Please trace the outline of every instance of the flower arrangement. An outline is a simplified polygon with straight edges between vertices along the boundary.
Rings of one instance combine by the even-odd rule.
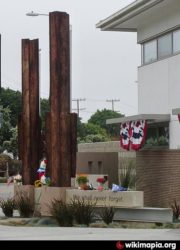
[[[41,180],[37,180],[34,182],[34,186],[37,187],[41,187],[44,186],[42,185],[51,186],[51,181],[50,177],[47,177],[43,176],[42,178],[41,176]]]
[[[76,182],[80,185],[81,184],[85,184],[89,181],[87,177],[88,176],[83,175],[79,175],[78,177],[77,175]]]
[[[87,184],[89,180],[88,179],[86,175],[78,175],[76,178],[76,182],[77,182],[79,187],[77,188],[83,190],[88,190],[88,185]]]
[[[35,187],[38,188],[38,187],[42,187],[43,184],[42,184],[40,180],[36,180],[34,183]]]
[[[102,177],[97,178],[97,180],[95,180],[99,183],[100,183],[104,184],[107,180],[107,176]]]

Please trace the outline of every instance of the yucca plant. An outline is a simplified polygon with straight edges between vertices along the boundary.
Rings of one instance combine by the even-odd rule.
[[[13,198],[9,198],[6,200],[0,200],[0,207],[1,207],[3,212],[6,217],[13,217],[13,211],[15,207],[15,203]]]
[[[19,194],[17,198],[16,197],[16,201],[15,203],[20,215],[20,216],[25,218],[28,217],[32,217],[34,212],[34,205],[30,199],[30,198],[25,195],[27,194]]]
[[[132,160],[128,160],[128,161],[126,160],[123,164],[120,174],[120,182],[122,187],[127,188],[134,188],[135,186],[136,177],[135,172],[135,162]]]
[[[54,199],[50,207],[50,211],[51,215],[55,218],[60,226],[69,227],[71,227],[73,224],[73,215],[71,206],[67,204],[61,200],[58,200]]]
[[[89,224],[93,222],[95,217],[94,208],[96,203],[94,203],[88,200],[85,200],[84,198],[81,198],[77,199],[73,199],[71,202],[72,209],[74,218],[77,223],[80,224],[84,224],[88,226]]]
[[[111,222],[112,223],[115,212],[114,208],[112,207],[105,207],[107,206],[104,207],[100,210],[98,214],[99,214],[100,217],[108,226]]]
[[[173,203],[172,205],[171,203],[171,207],[173,212],[173,217],[175,220],[179,220],[178,219],[180,215],[180,205],[177,203],[176,198]]]

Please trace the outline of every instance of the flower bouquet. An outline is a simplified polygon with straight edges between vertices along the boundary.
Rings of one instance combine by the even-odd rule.
[[[104,190],[104,185],[107,180],[107,176],[102,177],[97,178],[97,180],[96,180],[98,184],[98,190],[100,191]]]

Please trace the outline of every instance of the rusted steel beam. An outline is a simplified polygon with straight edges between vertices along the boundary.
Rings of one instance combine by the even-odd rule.
[[[75,113],[71,113],[70,115],[71,119],[70,128],[70,147],[71,163],[71,177],[75,177],[76,173],[76,160],[77,144],[77,114]]]
[[[22,143],[23,147],[22,162],[22,174],[23,184],[30,184],[31,182],[31,178],[30,159],[30,110],[29,101],[30,97],[29,84],[30,64],[29,66],[30,58],[30,43],[29,39],[23,39],[22,42]]]
[[[70,156],[67,160],[67,155],[63,156],[63,153],[67,151],[62,148],[66,148],[66,145],[69,145],[69,141],[70,129],[67,134],[64,126],[67,122],[65,120],[61,121],[60,117],[70,113],[70,66],[69,35],[69,14],[62,12],[53,12],[49,14],[50,22],[50,132],[51,136],[50,143],[50,154],[51,174],[52,186],[66,186],[70,185],[69,177],[70,175]],[[64,166],[64,156],[67,161]],[[63,135],[61,130],[65,131],[65,134]],[[69,130],[70,128],[69,124],[68,126]]]
[[[70,42],[69,19],[69,15],[64,12],[52,12],[49,14],[50,26],[50,100],[51,112],[55,109],[61,113],[70,113]],[[53,98],[56,97],[57,99]]]
[[[40,136],[39,113],[39,57],[38,40],[36,39],[31,41],[28,39],[23,39],[22,42],[22,143],[23,147],[22,160],[22,168],[23,184],[26,185],[33,184],[36,179],[36,173],[39,163],[39,146],[38,142],[40,142]]]
[[[40,151],[40,125],[39,120],[40,122],[39,113],[39,62],[39,43],[38,39],[35,39],[30,41],[30,66],[29,83],[30,97],[29,101],[30,111],[30,153],[31,161],[30,159],[31,177],[31,183],[29,184],[34,184],[34,181],[37,180],[37,169],[39,165]]]

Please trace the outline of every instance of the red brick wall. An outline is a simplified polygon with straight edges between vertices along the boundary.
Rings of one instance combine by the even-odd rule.
[[[161,207],[169,207],[175,197],[180,203],[180,150],[143,150],[137,153],[137,158],[136,172],[137,176],[136,189],[144,191],[144,206]]]

